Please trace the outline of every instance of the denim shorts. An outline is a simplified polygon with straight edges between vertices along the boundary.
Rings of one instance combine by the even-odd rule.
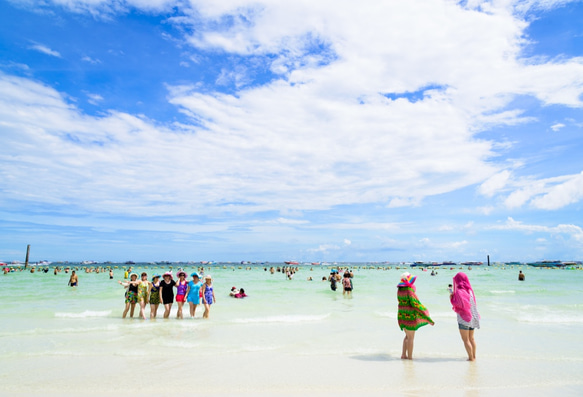
[[[460,330],[474,330],[474,328],[458,323],[458,326]]]

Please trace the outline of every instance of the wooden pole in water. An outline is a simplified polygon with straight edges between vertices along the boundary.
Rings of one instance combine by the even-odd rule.
[[[490,265],[490,258],[488,254],[487,256],[487,263],[489,267]]]
[[[30,245],[31,244],[27,245],[27,249],[25,263],[25,270],[28,267],[29,261]]]

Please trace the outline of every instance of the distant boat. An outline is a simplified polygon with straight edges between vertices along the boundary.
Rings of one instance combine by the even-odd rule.
[[[469,262],[465,262],[461,263],[461,265],[466,266],[476,266],[483,265],[483,262],[477,262],[471,261]]]
[[[540,261],[531,263],[526,264],[532,266],[537,267],[564,267],[565,265],[563,262],[555,260],[542,260],[544,261]]]
[[[285,264],[290,265],[299,265],[299,262],[295,261],[284,261]]]
[[[128,265],[135,265],[135,262],[133,261],[126,261],[125,264]]]
[[[319,265],[322,263],[318,262],[312,262],[311,265]]]

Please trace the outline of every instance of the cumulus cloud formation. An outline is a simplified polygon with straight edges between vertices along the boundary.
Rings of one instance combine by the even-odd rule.
[[[6,154],[9,165],[2,170],[4,190],[21,193],[28,190],[22,183],[24,175],[43,194],[28,191],[23,200],[64,204],[73,201],[82,210],[158,215],[327,209],[346,204],[382,203],[390,208],[419,205],[424,198],[479,184],[479,193],[490,198],[506,187],[511,175],[506,164],[496,162],[496,142],[476,135],[489,127],[527,122],[520,109],[507,109],[515,95],[529,95],[543,103],[582,107],[583,62],[580,58],[540,61],[521,58],[527,21],[516,10],[547,6],[549,2],[471,1],[462,6],[452,1],[424,0],[359,4],[349,1],[286,2],[245,0],[181,2],[157,1],[56,0],[52,2],[77,12],[123,14],[129,7],[156,13],[177,6],[183,14],[169,19],[170,23],[187,27],[183,43],[201,51],[219,51],[244,57],[263,57],[274,77],[264,83],[255,83],[244,68],[223,69],[217,77],[217,85],[234,85],[235,94],[202,89],[197,84],[168,85],[168,101],[186,115],[191,122],[163,125],[144,116],[109,110],[100,117],[87,115],[67,101],[67,94],[33,80],[0,74],[0,112],[11,135],[5,141]],[[557,208],[582,199],[581,176],[567,176],[558,181],[536,181],[509,194],[504,203],[510,209],[529,203],[538,208]],[[55,56],[61,55],[39,44],[34,49]],[[92,104],[103,98],[91,93]],[[73,200],[83,193],[83,200]]]

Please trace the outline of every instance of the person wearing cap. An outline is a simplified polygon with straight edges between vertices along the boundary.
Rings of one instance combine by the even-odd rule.
[[[195,312],[197,307],[200,302],[200,290],[202,285],[200,282],[198,274],[194,271],[191,275],[192,279],[193,280],[189,281],[186,293],[187,297],[187,302],[189,303],[190,315],[191,319],[195,317]]]
[[[130,311],[130,317],[133,318],[136,302],[137,304],[138,287],[139,281],[137,281],[137,273],[131,273],[130,280],[126,282],[118,281],[118,283],[126,288],[127,290],[125,294],[125,308],[123,313],[122,318],[126,318],[128,311]]]
[[[165,309],[164,318],[169,318],[169,317],[174,299],[174,292],[173,288],[177,285],[173,279],[172,273],[167,272],[163,275],[163,279],[160,283],[160,300]]]
[[[156,274],[152,277],[150,285],[149,293],[150,299],[149,298],[150,308],[150,318],[156,318],[158,307],[161,302],[160,297],[160,275]]]
[[[188,286],[188,282],[186,280],[186,274],[184,271],[180,271],[176,274],[179,280],[176,283],[177,290],[176,293],[176,300],[178,307],[177,315],[177,319],[183,319],[183,306],[186,301],[186,291]]]
[[[400,329],[405,331],[405,337],[403,341],[402,354],[401,359],[407,359],[412,360],[412,355],[414,344],[415,331],[421,327],[429,324],[434,325],[434,321],[430,317],[428,310],[420,302],[416,294],[416,288],[414,285],[416,277],[406,272],[401,275],[401,281],[397,286],[398,290],[397,294],[398,302],[398,322]]]
[[[231,289],[231,290],[229,294],[231,297],[235,297],[235,295],[239,293],[239,291],[234,285]]]
[[[216,299],[213,288],[212,283],[212,277],[209,275],[205,275],[205,282],[202,286],[202,296],[203,302],[205,309],[203,316],[203,318],[208,319],[210,310],[210,306],[214,303],[216,303]]]

